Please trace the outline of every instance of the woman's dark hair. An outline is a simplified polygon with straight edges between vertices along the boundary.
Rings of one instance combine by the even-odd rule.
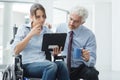
[[[35,15],[36,17],[36,11],[39,10],[43,11],[45,19],[46,17],[46,13],[44,8],[41,4],[37,3],[35,3],[31,6],[30,11],[30,15],[33,15],[31,16]]]

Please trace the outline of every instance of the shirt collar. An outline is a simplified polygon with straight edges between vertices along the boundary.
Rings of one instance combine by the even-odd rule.
[[[73,31],[74,35],[78,36],[80,34],[77,34],[81,32],[79,31],[81,31],[83,26],[81,24],[79,27],[73,30],[71,31]],[[68,30],[67,28],[68,32],[68,34],[71,30],[68,26]]]
[[[81,32],[83,26],[81,24],[79,27],[73,30],[74,34],[77,36],[80,34],[77,34]]]
[[[31,22],[27,24],[26,23],[26,27],[31,29],[31,26],[32,22]]]

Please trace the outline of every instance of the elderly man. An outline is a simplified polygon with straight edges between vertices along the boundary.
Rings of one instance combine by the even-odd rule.
[[[57,26],[56,32],[61,33],[61,32],[63,33],[67,33],[67,37],[66,42],[64,49],[65,50],[61,53],[67,56],[67,63],[68,69],[70,73],[70,79],[73,80],[77,80],[81,78],[83,78],[85,80],[98,80],[98,76],[99,72],[96,70],[94,66],[95,66],[96,60],[96,41],[95,36],[92,31],[85,27],[83,24],[87,18],[88,16],[88,12],[84,7],[76,6],[78,7],[74,7],[70,12],[70,14],[68,24],[63,23]],[[74,56],[75,53],[74,52],[76,48],[81,50],[81,55],[79,59],[75,59]]]

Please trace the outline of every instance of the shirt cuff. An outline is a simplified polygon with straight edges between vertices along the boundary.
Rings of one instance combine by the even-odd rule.
[[[94,67],[95,63],[95,59],[92,57],[90,57],[89,61],[86,62],[86,61],[83,62],[89,67]]]

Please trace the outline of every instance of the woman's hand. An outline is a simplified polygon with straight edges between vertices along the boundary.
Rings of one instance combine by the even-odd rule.
[[[62,47],[57,47],[53,48],[53,55],[56,56],[61,53]]]
[[[42,29],[43,28],[39,25],[41,24],[38,24],[32,28],[29,34],[33,36],[35,35],[39,35]]]

